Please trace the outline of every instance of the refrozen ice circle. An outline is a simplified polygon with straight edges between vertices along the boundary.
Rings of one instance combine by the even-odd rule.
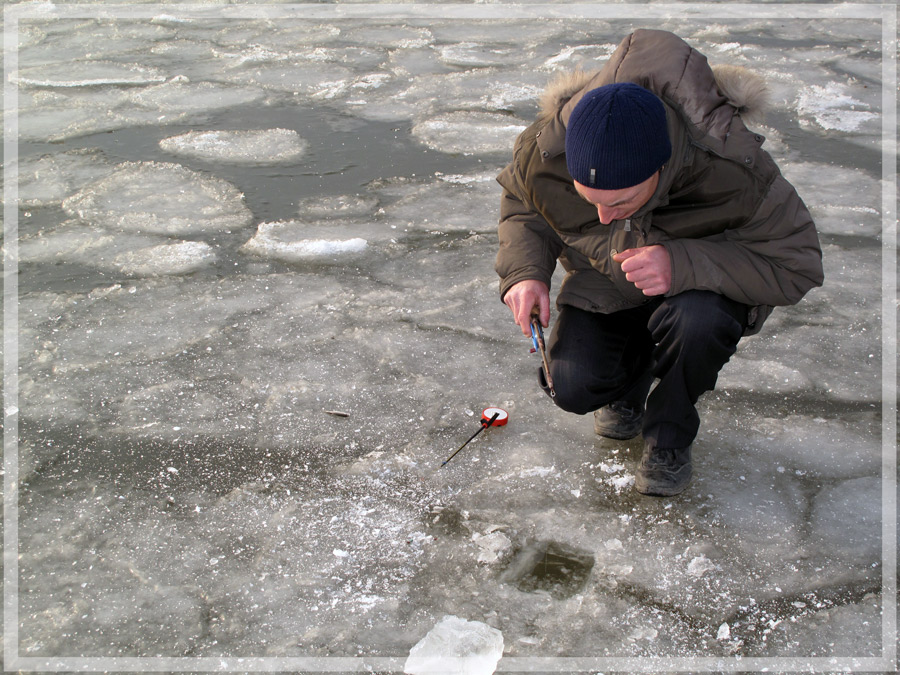
[[[149,162],[128,162],[119,165],[113,173],[86,187],[62,203],[63,208],[68,214],[102,227],[114,230],[171,235],[180,235],[229,230],[249,225],[253,216],[243,203],[243,196],[233,185],[221,179],[210,177],[177,164]]]
[[[294,162],[304,155],[309,144],[293,130],[277,128],[273,129],[229,131],[219,130],[190,132],[161,140],[159,144],[164,151],[180,156],[239,164],[282,164]]]
[[[168,243],[123,253],[115,258],[114,264],[126,274],[133,276],[146,277],[185,274],[192,272],[212,264],[216,258],[215,253],[210,245],[204,242],[180,241],[181,242]]]
[[[134,92],[130,97],[133,102],[142,107],[172,113],[201,113],[231,109],[239,106],[257,103],[265,97],[265,92],[259,88],[238,86],[208,82],[192,82],[182,79],[173,79],[171,81]]]
[[[368,244],[367,240],[359,237],[347,238],[338,238],[310,236],[313,231],[322,231],[317,228],[311,228],[306,224],[294,221],[261,223],[255,236],[243,245],[242,251],[259,256],[288,262],[321,259],[360,253],[366,249]]]
[[[412,128],[412,136],[430,148],[447,153],[477,154],[511,152],[515,138],[527,127],[522,121],[507,115],[491,113],[457,111],[440,115],[417,124]]]
[[[22,69],[11,77],[12,81],[20,85],[38,87],[73,87],[119,85],[143,85],[163,82],[167,79],[163,72],[155,68],[137,65],[100,61],[68,62],[64,68],[60,68],[58,64],[51,64]]]

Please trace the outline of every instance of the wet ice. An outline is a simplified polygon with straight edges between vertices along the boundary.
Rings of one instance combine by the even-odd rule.
[[[20,640],[26,655],[406,655],[447,615],[501,632],[506,656],[866,656],[878,653],[881,633],[881,213],[879,175],[880,33],[863,21],[659,22],[683,33],[714,61],[749,65],[769,78],[776,108],[759,130],[818,220],[828,280],[797,307],[776,310],[762,335],[745,340],[702,405],[693,487],[678,500],[643,500],[630,489],[641,446],[593,437],[589,420],[558,412],[535,385],[538,363],[499,301],[493,263],[499,188],[492,178],[508,158],[514,137],[536,115],[538,90],[555,72],[604,60],[631,22],[507,21],[489,22],[184,20],[173,9],[148,22],[46,20],[21,24],[20,113],[20,464],[23,479],[20,521]],[[511,414],[509,426],[488,430],[438,473],[438,464],[472,432],[472,410],[498,404]],[[509,574],[522,551],[551,553],[524,572],[525,583]],[[417,166],[382,161],[394,145],[420,153]],[[291,159],[265,166],[292,138],[311,141]],[[302,110],[322,115],[325,143],[304,128]],[[213,151],[200,153],[204,134],[214,134]],[[362,164],[365,177],[350,185],[346,177]],[[552,584],[541,570],[567,570]],[[553,567],[557,556],[580,564]]]

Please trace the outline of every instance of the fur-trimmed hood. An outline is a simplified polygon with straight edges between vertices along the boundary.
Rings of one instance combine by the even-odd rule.
[[[769,90],[763,77],[745,67],[723,64],[711,67],[718,91],[747,123],[760,123],[770,107]],[[577,71],[562,73],[549,83],[539,99],[540,114],[543,118],[556,115],[562,106],[588,87],[597,78],[601,71]]]

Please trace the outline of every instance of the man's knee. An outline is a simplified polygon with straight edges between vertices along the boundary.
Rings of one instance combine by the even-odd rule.
[[[617,380],[610,380],[598,377],[586,377],[587,373],[561,368],[555,368],[551,361],[551,374],[553,378],[555,395],[553,399],[554,403],[564,411],[581,415],[589,413],[617,399],[626,385],[624,378]],[[539,376],[543,388],[547,391],[546,383],[542,371]]]
[[[712,345],[736,345],[742,334],[746,323],[747,311],[746,306],[709,291],[688,291],[666,299],[652,315],[649,326],[655,342],[676,340],[688,348],[704,349]]]

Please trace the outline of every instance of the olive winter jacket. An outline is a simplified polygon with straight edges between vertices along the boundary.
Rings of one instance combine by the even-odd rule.
[[[513,160],[497,178],[503,187],[496,266],[502,296],[517,282],[534,278],[549,285],[558,259],[567,272],[556,302],[603,314],[633,307],[650,300],[627,279],[611,257],[618,251],[655,244],[664,245],[671,259],[672,281],[668,296],[692,289],[712,290],[751,307],[746,334],[757,332],[773,306],[795,304],[813,287],[823,282],[821,253],[815,226],[803,202],[762,147],[764,137],[748,130],[742,118],[762,98],[762,80],[742,68],[726,67],[713,73],[705,57],[670,32],[640,29],[624,39],[600,72],[572,74],[550,86],[542,99],[542,115],[516,139]],[[565,160],[565,127],[572,110],[586,91],[615,82],[633,82],[654,92],[664,102],[673,154],[660,172],[660,182],[651,200],[628,219],[601,225],[596,208],[576,194]]]

